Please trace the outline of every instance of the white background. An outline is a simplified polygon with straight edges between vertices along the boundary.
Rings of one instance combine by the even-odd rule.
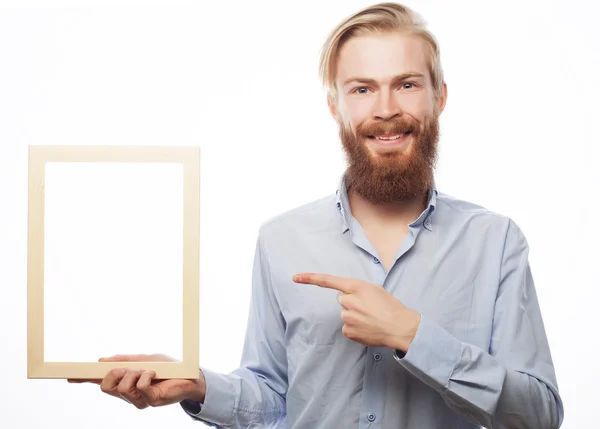
[[[372,2],[343,0],[314,2],[282,1],[175,2],[159,1],[4,2],[0,14],[0,327],[2,382],[0,406],[0,428],[201,427],[176,406],[142,410],[101,393],[96,385],[72,385],[63,380],[28,380],[26,375],[27,149],[28,144],[197,145],[202,147],[200,357],[202,365],[226,373],[238,366],[247,315],[252,258],[259,224],[278,213],[334,192],[345,163],[335,125],[327,110],[324,94],[317,79],[318,52],[328,32],[343,18]],[[600,140],[597,123],[600,30],[596,20],[600,8],[592,1],[438,1],[406,1],[424,15],[440,42],[450,99],[442,116],[441,154],[436,179],[440,190],[512,217],[522,228],[530,243],[533,269],[566,412],[564,429],[597,428],[598,342],[599,253],[598,198]],[[104,315],[103,323],[116,326],[126,312],[138,313],[141,324],[149,314],[132,298]]]

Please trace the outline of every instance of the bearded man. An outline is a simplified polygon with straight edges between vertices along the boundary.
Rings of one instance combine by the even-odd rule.
[[[368,7],[347,18],[331,32],[323,47],[320,68],[331,114],[339,126],[341,142],[349,164],[335,193],[273,218],[260,227],[253,272],[251,306],[241,366],[227,375],[201,368],[198,380],[154,380],[155,373],[128,368],[114,369],[100,382],[103,391],[127,400],[139,408],[177,403],[194,419],[218,428],[343,429],[353,428],[470,429],[478,427],[548,429],[562,425],[563,407],[528,259],[528,245],[522,232],[512,219],[439,192],[434,180],[439,134],[438,121],[447,100],[438,44],[416,13],[399,4],[385,3]],[[102,360],[163,360],[164,356],[118,356]]]

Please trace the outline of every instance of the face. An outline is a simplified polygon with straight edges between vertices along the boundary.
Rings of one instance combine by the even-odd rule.
[[[349,187],[366,199],[374,203],[385,203],[410,200],[424,195],[431,186],[437,155],[438,131],[438,118],[445,105],[446,85],[441,97],[436,100],[427,65],[427,46],[421,39],[396,33],[355,37],[345,43],[339,53],[336,72],[337,100],[328,99],[329,109],[340,126],[340,136],[348,163],[346,176]]]

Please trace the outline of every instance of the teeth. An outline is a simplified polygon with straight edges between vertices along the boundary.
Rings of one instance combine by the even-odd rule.
[[[404,135],[405,134],[399,134],[399,135],[388,137],[378,136],[375,138],[382,140],[391,140],[398,139]]]

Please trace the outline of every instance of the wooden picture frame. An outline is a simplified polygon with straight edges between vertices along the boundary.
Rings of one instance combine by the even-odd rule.
[[[27,270],[28,304],[28,378],[97,379],[102,379],[112,368],[129,367],[133,363],[107,362],[44,362],[44,228],[45,170],[47,162],[91,162],[178,163],[183,164],[183,245],[182,360],[175,362],[135,362],[135,368],[155,370],[157,379],[182,378],[197,379],[199,375],[199,267],[200,181],[200,149],[195,147],[124,146],[29,146],[28,173],[28,256]]]

